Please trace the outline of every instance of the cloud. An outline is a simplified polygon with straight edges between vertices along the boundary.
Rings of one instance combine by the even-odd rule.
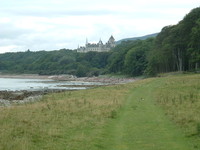
[[[12,50],[13,50],[18,47],[15,45],[10,45],[8,46],[0,46],[0,53],[12,52]]]
[[[4,14],[11,15],[16,16],[14,15],[21,16],[28,16],[45,17],[55,17],[72,16],[95,16],[108,15],[110,14],[117,13],[109,10],[95,9],[86,9],[78,10],[80,9],[75,10],[57,9],[47,8],[49,9],[41,8],[19,8],[8,8],[6,9],[1,10]]]
[[[0,53],[8,51],[24,51],[28,49],[35,50],[52,50],[64,48],[68,48],[72,49],[77,48],[78,45],[84,45],[86,37],[92,42],[97,42],[101,38],[103,42],[107,41],[111,34],[118,40],[129,37],[140,36],[157,32],[159,32],[164,26],[178,23],[184,16],[187,13],[193,8],[199,5],[196,0],[182,0],[181,2],[177,0],[148,0],[150,1],[142,0],[122,0],[124,1],[108,0],[95,1],[87,0],[43,0],[22,0],[18,1],[14,0],[0,0],[1,3],[0,8]]]
[[[1,41],[3,39],[15,39],[19,37],[24,35],[25,34],[29,34],[33,31],[27,29],[21,28],[14,26],[14,24],[10,23],[0,23],[0,30],[1,28],[0,33],[0,37]]]

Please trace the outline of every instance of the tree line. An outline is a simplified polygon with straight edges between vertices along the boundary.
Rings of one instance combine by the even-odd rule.
[[[79,77],[86,76],[97,76],[101,74],[115,73],[116,74],[125,74],[131,76],[138,76],[142,75],[153,76],[159,73],[179,71],[199,71],[200,63],[200,7],[194,9],[181,20],[178,24],[164,27],[157,37],[144,40],[128,41],[124,41],[118,45],[109,52],[98,52],[78,53],[77,51],[64,49],[52,51],[43,51],[33,52],[29,50],[25,52],[10,53],[0,54],[0,72],[9,73],[36,73],[41,75],[64,74],[68,74],[75,75]]]
[[[79,77],[86,76],[98,76],[99,74],[103,74],[105,68],[107,64],[107,60],[110,53],[99,53],[95,52],[83,53],[77,53],[77,52],[73,50],[61,49],[62,50],[49,51],[45,51],[33,52],[29,51],[29,50],[25,52],[9,53],[1,54],[0,57],[0,72],[7,73],[27,73],[34,74],[47,75],[64,74],[68,74],[75,75]]]
[[[160,33],[158,34],[156,38],[150,38],[146,40],[140,41],[131,41],[125,42],[117,46],[113,51],[111,55],[112,61],[108,64],[109,68],[109,71],[116,73],[119,72],[133,76],[142,75],[154,76],[159,73],[171,72],[178,71],[200,71],[200,11],[200,7],[194,9],[188,14],[176,25],[168,26],[164,27]]]
[[[177,25],[169,26],[164,27],[161,32],[157,37],[155,40],[155,46],[153,50],[151,51],[148,69],[152,71],[152,73],[166,72],[175,71],[192,71],[199,70],[200,64],[200,7],[194,9],[181,20]]]

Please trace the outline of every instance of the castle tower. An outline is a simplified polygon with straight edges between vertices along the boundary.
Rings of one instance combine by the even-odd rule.
[[[88,39],[86,37],[86,42],[85,47],[89,46],[88,45]]]
[[[103,43],[100,38],[98,45],[99,49],[99,51],[102,51],[103,49]]]
[[[115,47],[115,40],[113,36],[111,34],[111,36],[108,41],[108,43],[111,47]]]
[[[99,46],[103,46],[103,43],[100,38],[98,45],[99,43]]]

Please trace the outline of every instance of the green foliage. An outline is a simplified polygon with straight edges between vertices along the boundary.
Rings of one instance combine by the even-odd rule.
[[[123,42],[115,47],[112,52],[111,56],[108,59],[108,70],[112,73],[119,73],[123,72],[123,68],[125,56],[128,50],[132,47],[134,42],[128,41],[127,42]]]
[[[149,51],[151,51],[153,48],[154,42],[154,38],[150,38],[148,39],[143,41],[139,40],[135,41],[129,41],[123,42],[115,48],[114,48],[113,52],[109,58],[109,61],[108,68],[111,73],[121,73],[126,74],[132,76],[136,76],[143,75],[143,74],[146,69],[147,65],[147,58]]]
[[[176,71],[180,71],[199,70],[200,62],[200,46],[199,42],[200,34],[200,7],[193,9],[189,14],[185,16],[183,20],[178,23],[177,25],[164,27],[161,32],[162,33],[159,33],[156,39],[155,46],[154,50],[152,51],[148,60],[148,68],[151,73],[151,70],[153,74],[157,72],[159,73],[164,72]],[[154,55],[156,55],[156,59],[155,57]]]
[[[189,14],[185,16],[183,20],[178,23],[177,25],[169,26],[164,27],[160,33],[159,33],[155,39],[149,39],[142,41],[129,41],[123,42],[115,48],[109,58],[108,69],[111,73],[120,73],[127,74],[133,76],[143,75],[144,74],[148,76],[154,76],[159,73],[179,71],[191,71],[195,70],[196,71],[200,70],[200,45],[199,41],[200,37],[200,7],[199,7],[192,10]]]
[[[82,77],[86,76],[86,75],[89,70],[89,68],[84,65],[80,64],[78,64],[76,74],[77,77]]]
[[[145,41],[138,41],[138,43],[133,48],[129,50],[125,57],[125,61],[124,64],[125,68],[124,68],[126,73],[133,76],[143,75],[144,71],[146,70],[147,62],[147,58],[148,50],[149,52],[152,48],[151,46],[153,45],[154,39],[149,39]]]
[[[25,52],[9,53],[1,54],[0,57],[0,70],[1,72],[12,73],[34,73],[42,75],[63,74],[70,74],[75,75],[79,77],[86,76],[95,76],[100,74],[103,73],[107,64],[108,56],[109,58],[110,53],[100,53],[96,52],[82,53],[78,53],[75,51],[63,49],[61,50],[56,51],[52,51],[46,52],[48,51],[31,52],[30,50]]]

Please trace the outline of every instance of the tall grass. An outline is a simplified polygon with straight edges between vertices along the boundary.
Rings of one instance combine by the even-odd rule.
[[[64,149],[71,150],[76,149],[82,150],[95,149],[95,141],[97,141],[107,121],[116,117],[116,113],[123,103],[125,95],[127,94],[128,88],[126,85],[118,85],[111,87],[102,87],[94,89],[79,91],[74,91],[56,94],[52,94],[45,96],[41,102],[10,107],[0,108],[0,150],[36,150],[41,149],[60,150]]]
[[[158,103],[163,106],[168,116],[181,127],[183,128],[185,132],[188,137],[200,135],[200,75],[181,75],[177,76],[173,76],[165,78],[164,84],[160,87],[157,90],[156,98]]]

